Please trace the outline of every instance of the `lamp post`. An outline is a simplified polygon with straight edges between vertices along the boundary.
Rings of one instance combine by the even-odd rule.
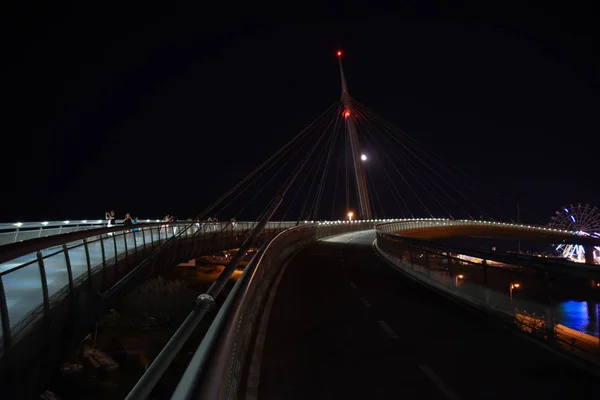
[[[510,287],[509,293],[509,297],[511,305],[512,305],[513,291],[514,289],[518,289],[521,287],[520,283],[511,282]]]
[[[454,283],[455,288],[459,287],[459,281],[463,280],[466,277],[462,274],[459,274],[455,276]]]

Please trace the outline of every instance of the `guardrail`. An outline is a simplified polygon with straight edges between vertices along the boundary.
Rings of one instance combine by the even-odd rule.
[[[0,246],[32,239],[45,237],[60,234],[75,232],[103,227],[107,226],[107,220],[101,219],[90,219],[88,220],[74,220],[52,221],[26,222],[4,223],[0,223]],[[139,223],[160,223],[161,219],[141,219]],[[122,220],[115,220],[116,224],[122,224]]]
[[[235,238],[243,237],[252,226],[252,222],[241,222],[232,226],[229,222],[207,224],[183,222],[175,223],[143,224],[90,229],[26,241],[3,246],[0,251],[0,356],[13,347],[28,330],[42,320],[51,321],[53,316],[53,308],[65,298],[81,292],[100,293],[111,287],[151,254],[172,239],[187,239],[186,248],[179,246],[176,254],[169,254],[168,259],[180,259],[187,254],[191,257],[199,248],[206,247],[207,241],[222,243],[229,241],[235,246]],[[266,235],[296,224],[296,222],[279,222],[269,224]]]
[[[246,268],[224,301],[188,366],[172,396],[173,399],[188,399],[194,397],[215,399],[226,398],[231,399],[236,398],[256,321],[274,277],[278,274],[283,263],[296,251],[307,244],[323,237],[352,231],[373,229],[375,221],[353,222],[341,221],[303,225],[285,230],[261,247]],[[195,328],[215,305],[214,299],[219,293],[207,293],[199,296],[197,306],[184,322],[130,393],[126,399],[143,399],[148,396],[177,353],[192,334]]]
[[[554,300],[559,290],[578,280],[583,284],[588,284],[591,292],[593,286],[600,285],[600,269],[596,267],[585,267],[580,264],[563,262],[558,265],[552,260],[526,256],[504,256],[493,252],[467,251],[448,248],[431,241],[412,238],[388,232],[395,232],[393,224],[377,225],[377,251],[398,269],[415,279],[486,312],[555,347],[572,352],[587,362],[600,367],[600,341],[598,337],[573,329],[556,322],[556,311]],[[464,259],[464,254],[475,257],[478,262]],[[526,298],[523,294],[526,290],[529,294]]]

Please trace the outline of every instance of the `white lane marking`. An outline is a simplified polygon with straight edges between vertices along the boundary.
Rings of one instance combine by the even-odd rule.
[[[360,299],[363,304],[366,308],[370,308],[371,307],[371,303],[365,298],[364,297],[360,297]]]
[[[354,282],[350,282],[350,287],[355,290],[357,289],[357,287],[355,283]]]
[[[431,368],[423,364],[419,364],[418,366],[421,370],[446,396],[448,398],[452,400],[458,400],[459,398],[454,391],[449,388],[442,380],[439,376],[435,374]]]
[[[377,322],[379,323],[379,324],[383,330],[387,335],[389,337],[393,339],[398,339],[398,337],[394,330],[384,321],[381,320]]]

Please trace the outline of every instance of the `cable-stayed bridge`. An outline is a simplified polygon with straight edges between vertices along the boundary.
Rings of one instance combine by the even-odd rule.
[[[129,399],[148,398],[161,384],[161,379],[190,338],[201,335],[201,341],[175,387],[170,388],[171,398],[379,398],[400,397],[445,399],[568,395],[575,399],[596,391],[596,385],[579,383],[592,375],[598,360],[599,336],[561,324],[552,300],[575,283],[582,283],[581,295],[594,298],[600,275],[593,258],[600,239],[596,232],[573,231],[512,221],[503,215],[502,198],[419,147],[417,142],[350,96],[338,52],[342,82],[342,98],[190,222],[164,222],[149,219],[139,225],[106,227],[102,220],[18,222],[3,225],[4,245],[0,247],[0,296],[2,387],[11,398],[35,397],[44,390],[66,351],[84,337],[98,318],[132,288],[182,262],[224,249],[239,249],[206,293],[199,294],[196,306],[130,392]],[[445,239],[467,238],[580,245],[586,249],[586,263],[462,245]],[[259,249],[230,290],[227,285],[250,246]],[[251,210],[259,210],[252,221],[241,220]],[[208,330],[198,333],[199,324],[210,319]],[[206,219],[215,215],[230,222],[213,222]],[[553,376],[552,381],[540,375],[540,369]]]

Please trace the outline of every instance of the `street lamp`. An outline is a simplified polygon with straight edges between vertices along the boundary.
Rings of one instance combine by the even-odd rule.
[[[459,280],[463,280],[465,277],[465,275],[461,274],[459,274],[455,276],[454,284],[455,288],[459,287]]]
[[[348,212],[348,214],[347,214],[350,222],[351,220],[352,222],[353,212]]]
[[[513,291],[514,289],[518,289],[521,287],[520,283],[510,282],[509,298],[512,305],[512,297]]]

